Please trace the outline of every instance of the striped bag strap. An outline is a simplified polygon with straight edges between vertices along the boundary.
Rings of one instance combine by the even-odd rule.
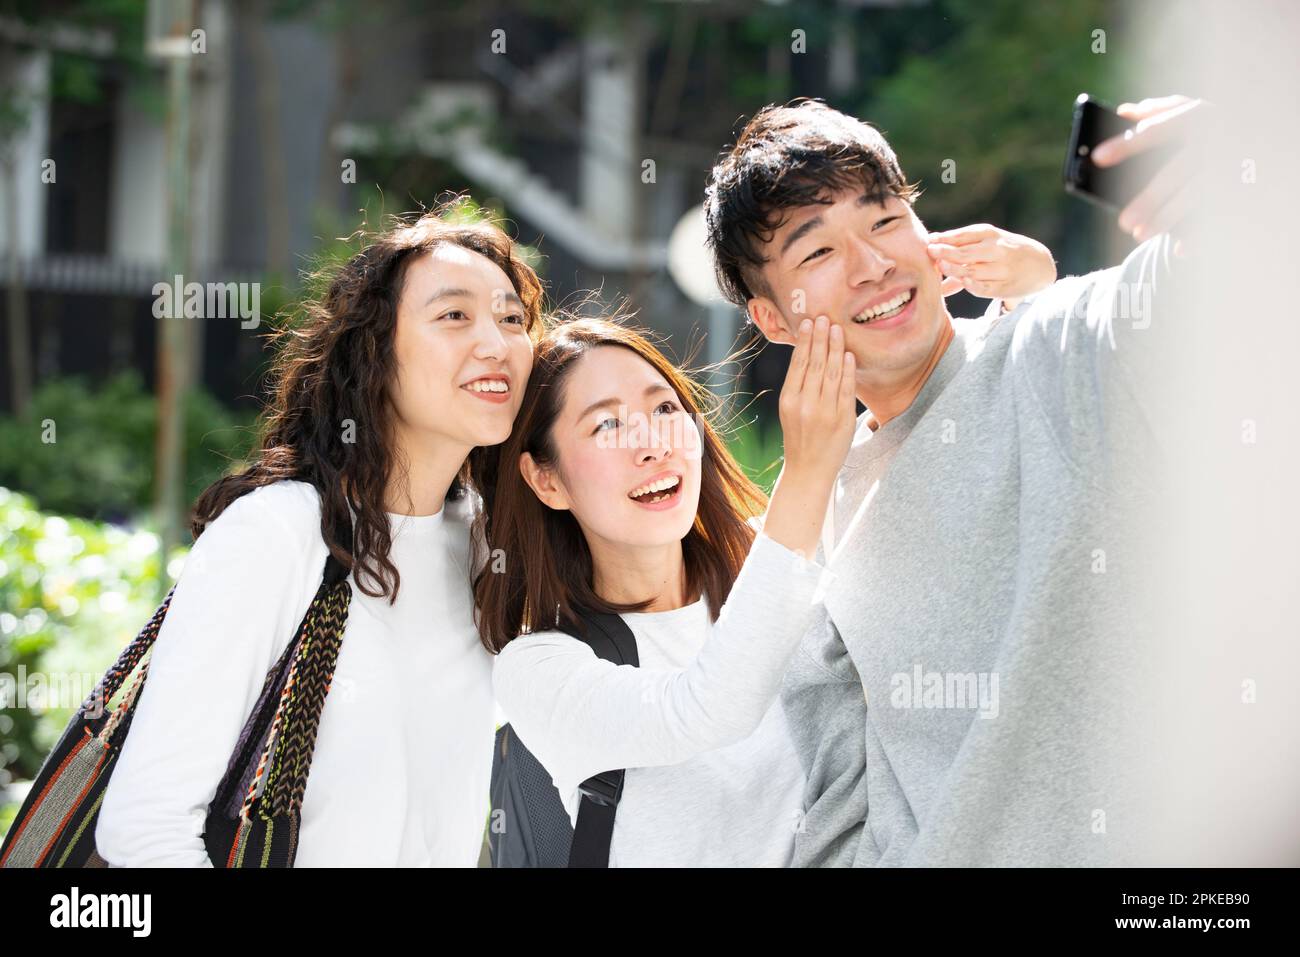
[[[302,804],[324,705],[337,664],[352,595],[347,568],[331,553],[327,558],[320,587],[303,618],[294,641],[291,659],[255,770],[247,786],[239,814],[240,821],[248,821],[254,813],[266,820],[285,814],[298,815]],[[352,526],[340,524],[335,530],[335,539],[351,552]]]
[[[147,675],[148,661],[144,659],[155,643],[175,591],[173,587],[135,638],[123,650],[116,661],[106,672],[82,704],[78,713],[88,732],[106,741],[110,739],[125,717],[132,712]],[[139,669],[131,688],[111,714],[106,714],[106,707],[128,678]]]
[[[255,771],[245,793],[239,817],[247,821],[254,812],[266,819],[288,813],[297,813],[302,804],[322,712],[337,663],[351,598],[351,588],[345,580],[331,584],[327,581],[322,583],[300,626],[290,664]]]

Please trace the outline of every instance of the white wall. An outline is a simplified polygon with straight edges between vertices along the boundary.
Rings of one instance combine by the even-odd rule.
[[[114,260],[161,266],[166,261],[166,135],[163,123],[137,108],[124,88],[117,99],[109,217],[109,257]]]
[[[18,252],[24,258],[33,258],[44,253],[47,186],[41,182],[41,162],[49,157],[49,89],[50,55],[46,50],[15,54],[9,76],[0,77],[5,87],[18,94],[28,114],[27,126],[17,136],[13,145],[13,174],[17,184],[18,238]],[[7,187],[0,190],[0,250],[7,252],[10,243],[8,197],[11,190]]]

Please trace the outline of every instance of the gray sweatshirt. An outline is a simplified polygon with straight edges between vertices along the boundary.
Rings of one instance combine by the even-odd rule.
[[[1006,316],[954,321],[955,337],[910,408],[872,433],[864,414],[834,492],[819,559],[835,572],[835,583],[787,672],[781,694],[808,780],[794,866],[1120,864],[1129,861],[1140,827],[1132,774],[1140,757],[1130,731],[1141,678],[1135,659],[1146,634],[1138,603],[1146,568],[1139,520],[1154,491],[1146,480],[1159,444],[1148,423],[1153,381],[1146,372],[1171,331],[1162,320],[1171,262],[1168,240],[1160,236],[1138,247],[1119,267],[1058,282]]]

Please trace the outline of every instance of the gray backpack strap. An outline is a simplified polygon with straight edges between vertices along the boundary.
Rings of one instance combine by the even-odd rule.
[[[622,791],[624,771],[620,769],[597,774],[580,784],[581,795],[576,830],[573,826],[549,773],[506,723],[497,731],[491,775],[491,818],[487,835],[492,867],[607,867],[615,810]],[[562,631],[587,643],[598,657],[619,664],[639,665],[635,637],[619,615],[588,613],[582,615],[584,629],[561,627]]]
[[[589,778],[579,786],[581,797],[569,861],[569,867],[607,868],[616,812],[624,784],[625,770],[620,768],[602,772]],[[575,636],[586,642],[600,658],[621,665],[640,666],[635,637],[620,615],[586,612],[583,616],[586,632]]]

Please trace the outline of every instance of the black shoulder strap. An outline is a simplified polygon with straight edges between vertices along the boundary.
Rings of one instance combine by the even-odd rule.
[[[579,785],[581,796],[568,867],[607,868],[615,817],[623,786],[625,769],[614,769],[594,775]],[[614,614],[580,611],[584,630],[562,629],[588,644],[599,658],[618,664],[640,666],[635,637],[621,616]]]
[[[331,586],[346,579],[350,570],[331,552],[327,550],[327,557],[323,575],[323,579],[326,584]],[[350,553],[353,549],[353,531],[351,517],[335,520],[333,527],[334,540],[341,548]],[[322,537],[326,524],[324,517],[322,517]]]

